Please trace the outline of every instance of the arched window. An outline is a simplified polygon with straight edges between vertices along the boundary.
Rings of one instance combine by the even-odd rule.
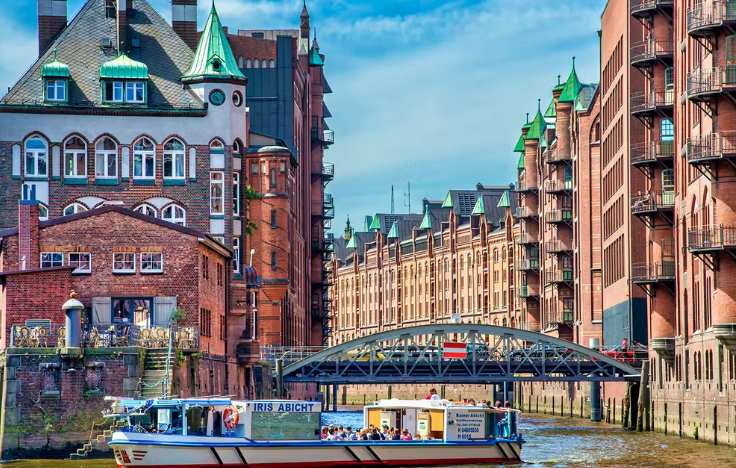
[[[275,68],[275,62],[274,60],[270,60],[269,64],[269,68]]]
[[[152,141],[145,137],[136,141],[134,145],[134,166],[133,177],[139,179],[155,179],[155,147]]]
[[[245,68],[251,68],[251,61],[250,59],[246,59],[246,64]]]
[[[115,143],[112,139],[106,137],[98,141],[95,147],[95,178],[117,178],[117,147]]]
[[[185,210],[177,205],[170,205],[162,211],[161,219],[177,224],[184,226],[186,225]]]
[[[275,188],[277,185],[277,176],[276,171],[275,169],[271,169],[270,172],[270,188]]]
[[[267,68],[267,64],[266,60],[262,60],[261,67],[263,68]]]
[[[238,140],[236,140],[233,142],[232,151],[234,156],[241,156],[241,148],[240,144]]]
[[[238,66],[239,68],[243,68],[243,57],[241,56],[239,57],[238,58]]]
[[[136,211],[145,215],[150,216],[156,218],[157,216],[157,210],[152,206],[148,204],[142,204],[135,208],[135,212]]]
[[[87,210],[84,206],[78,203],[72,203],[65,208],[62,215],[66,216],[82,212]]]
[[[258,59],[255,59],[253,62],[253,68],[259,68],[259,65],[260,63]]]
[[[86,166],[87,157],[86,150],[86,143],[80,138],[75,136],[68,139],[64,144],[64,177],[83,177],[87,175]]]
[[[223,144],[220,140],[216,139],[211,142],[210,146],[210,150],[221,151],[225,150]]]
[[[163,175],[165,179],[185,179],[185,145],[179,140],[175,138],[167,141],[164,145],[164,158]]]
[[[48,171],[47,165],[48,157],[48,147],[46,141],[38,136],[33,136],[25,142],[25,176],[48,176]]]
[[[48,218],[48,209],[45,205],[41,204],[38,205],[39,215],[39,220],[47,220]]]

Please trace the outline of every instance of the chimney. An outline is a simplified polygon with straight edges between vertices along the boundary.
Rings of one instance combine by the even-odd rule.
[[[18,232],[19,247],[18,270],[25,270],[39,268],[40,259],[39,236],[39,203],[35,198],[35,187],[31,185],[30,194],[28,192],[28,185],[23,188],[23,199],[19,203]]]
[[[172,0],[172,28],[192,50],[196,49],[198,41],[197,34],[197,0]]]
[[[130,41],[128,36],[129,28],[128,29],[129,22],[129,18],[133,13],[133,4],[132,0],[117,0],[118,7],[117,22],[118,50],[123,53],[127,53],[131,47]]]
[[[38,0],[38,32],[39,56],[46,50],[51,43],[64,28],[67,23],[67,0]]]

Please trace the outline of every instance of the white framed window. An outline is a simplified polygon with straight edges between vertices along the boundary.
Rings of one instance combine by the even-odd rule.
[[[141,204],[135,208],[135,212],[136,211],[145,215],[155,218],[157,217],[157,211],[153,206],[146,204]]]
[[[105,92],[104,97],[105,102],[110,103],[122,103],[124,99],[124,83],[120,81],[106,81],[104,84],[104,88]]]
[[[233,271],[237,273],[241,271],[240,264],[240,237],[233,237]]]
[[[240,214],[240,190],[239,177],[239,173],[233,173],[233,214],[237,216]]]
[[[261,162],[261,174],[266,174],[267,170],[266,168],[266,164],[265,162]]]
[[[77,266],[73,273],[91,273],[91,253],[68,253],[68,265]]]
[[[260,63],[258,59],[255,59],[253,62],[253,68],[259,68],[259,65]]]
[[[241,146],[238,140],[234,140],[232,148],[232,152],[234,156],[241,156]],[[234,102],[236,93],[234,93],[233,98]]]
[[[183,226],[187,225],[186,224],[186,214],[184,209],[176,205],[170,205],[162,211],[161,219]]]
[[[269,63],[269,68],[275,68],[275,62],[274,60],[270,60]]]
[[[45,268],[58,267],[63,266],[63,253],[59,252],[41,252],[41,268]]]
[[[145,137],[136,141],[134,145],[134,178],[141,179],[155,179],[155,147],[152,141]]]
[[[140,269],[141,273],[159,273],[163,272],[163,252],[156,252],[154,253],[141,253],[141,264]]]
[[[263,68],[267,68],[267,62],[264,58],[261,63],[262,67]]]
[[[252,60],[248,59],[246,61],[246,68],[251,68],[251,61]]]
[[[224,190],[224,172],[210,172],[210,214],[215,215],[220,215],[224,214],[224,200],[223,196]]]
[[[87,173],[87,159],[86,144],[80,137],[70,137],[64,144],[64,177],[84,177]]]
[[[85,211],[88,209],[82,205],[78,203],[72,203],[65,208],[62,215],[66,216],[74,214]]]
[[[142,103],[145,101],[144,82],[126,82],[126,103]]]
[[[43,221],[44,220],[48,220],[48,209],[45,205],[41,204],[40,203],[38,207],[39,213],[39,220]]]
[[[39,136],[33,136],[25,142],[25,176],[48,176],[48,171],[47,163],[48,161],[48,147],[46,141]]]
[[[98,141],[95,147],[95,178],[117,178],[117,147],[115,143],[112,139],[106,137]]]
[[[136,269],[136,254],[134,253],[122,252],[124,253],[113,253],[113,273],[135,273]]]
[[[46,100],[53,102],[62,102],[66,101],[66,94],[65,90],[66,86],[66,80],[46,80]]]
[[[169,179],[185,179],[185,146],[179,139],[171,139],[164,144],[164,156],[163,177]]]

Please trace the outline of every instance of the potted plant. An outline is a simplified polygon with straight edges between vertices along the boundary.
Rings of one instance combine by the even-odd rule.
[[[186,312],[183,308],[177,307],[172,311],[170,319],[173,322],[177,323],[178,325],[182,325],[186,320]]]

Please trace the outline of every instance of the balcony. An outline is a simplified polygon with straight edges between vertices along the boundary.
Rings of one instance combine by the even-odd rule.
[[[696,69],[689,73],[687,77],[687,95],[689,100],[697,102],[707,100],[714,96],[720,94],[736,92],[736,66],[730,65],[724,69],[720,67],[701,69]]]
[[[334,179],[334,164],[332,163],[323,163],[322,166],[322,170],[321,174],[323,181],[324,184],[326,184]]]
[[[528,285],[523,285],[519,287],[518,292],[518,297],[525,298],[539,298],[539,284],[526,284]]]
[[[631,5],[631,14],[636,17],[645,18],[656,12],[661,11],[667,13],[671,18],[671,14],[675,0],[632,0]]]
[[[537,259],[522,259],[519,265],[518,270],[523,271],[537,271],[539,268],[539,260]]]
[[[631,66],[649,66],[655,62],[660,61],[664,61],[671,62],[673,58],[674,47],[672,38],[664,38],[660,39],[651,39],[635,43],[631,45]]]
[[[736,132],[724,132],[720,133],[707,134],[703,136],[690,137],[686,143],[688,163],[695,166],[732,158],[736,158]]]
[[[530,207],[522,206],[517,208],[514,216],[518,219],[533,218],[537,218],[538,214],[536,210],[532,210]]]
[[[572,178],[568,178],[564,180],[558,179],[553,179],[545,181],[544,188],[546,193],[551,194],[558,193],[567,192],[572,190]]]
[[[632,115],[645,115],[658,113],[671,116],[674,104],[674,88],[667,90],[657,90],[649,92],[644,92],[632,94],[631,101],[631,107],[630,111]]]
[[[565,152],[558,150],[548,150],[545,154],[544,160],[546,164],[550,164],[569,163],[572,158],[570,152]]]
[[[535,232],[535,234],[527,233],[522,233],[518,235],[518,239],[517,244],[522,245],[537,244],[538,242],[538,236]]]
[[[331,247],[334,242],[334,233],[325,233],[323,237],[321,243],[319,236],[312,236],[311,243],[313,253],[314,252],[319,252],[331,250]]]
[[[525,180],[519,180],[517,186],[516,191],[521,193],[532,192],[537,192],[538,190],[537,184],[530,181],[528,181],[524,179]]]
[[[688,35],[695,37],[709,37],[720,28],[732,25],[736,23],[736,1],[732,0],[716,0],[707,3],[703,2],[696,4],[687,10],[687,20],[686,20]]]
[[[736,227],[729,227],[722,225],[715,225],[688,230],[688,248],[691,253],[713,253],[719,251],[732,250],[736,250]]]
[[[84,325],[80,342],[82,348],[140,347],[149,348],[163,348],[169,345],[169,334],[171,329],[171,340],[174,347],[184,350],[195,350],[199,348],[199,327],[186,327],[174,325],[163,327],[140,327],[136,325],[121,323],[114,324]],[[14,348],[66,348],[66,330],[64,324],[52,324],[50,322],[46,325],[33,326],[17,325],[11,325],[9,347]]]
[[[641,193],[632,196],[631,201],[631,208],[632,214],[639,216],[649,216],[658,213],[670,213],[674,210],[675,192],[664,192],[660,194],[652,191]]]
[[[545,218],[547,222],[551,224],[570,223],[572,222],[572,209],[563,209],[561,210],[553,210],[547,213]]]
[[[311,129],[311,138],[313,143],[323,144],[323,147],[328,147],[334,143],[334,130],[322,129],[314,125]]]
[[[551,271],[546,271],[546,280],[548,284],[552,284],[569,283],[574,280],[573,270],[553,270]]]
[[[632,269],[632,281],[636,284],[654,284],[663,281],[675,281],[675,261],[664,261],[651,264],[642,263],[638,264],[633,264]]]
[[[545,244],[545,248],[546,252],[551,253],[564,253],[572,251],[572,242],[569,240],[554,239],[556,240],[547,241]]]
[[[665,141],[660,140],[658,141],[652,141],[631,146],[630,159],[632,166],[647,166],[659,162],[670,168],[674,160],[675,146],[673,140]]]

